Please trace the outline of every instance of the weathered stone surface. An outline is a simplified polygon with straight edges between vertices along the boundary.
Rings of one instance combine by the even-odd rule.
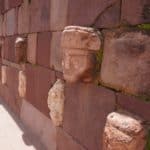
[[[74,138],[85,147],[89,150],[100,150],[102,147],[102,140],[103,130],[105,123],[107,115],[115,109],[115,93],[107,89],[91,84],[79,84],[75,83],[77,84],[66,84],[65,91],[65,99],[64,116],[63,127],[66,132]]]
[[[50,27],[50,0],[43,0],[45,1],[41,0],[43,1],[39,0],[32,0],[30,4],[30,17],[31,15],[30,24],[30,32],[48,31]]]
[[[48,97],[48,106],[50,110],[50,116],[55,126],[61,126],[63,121],[64,104],[65,99],[64,92],[64,81],[59,79],[58,79],[51,89],[49,90]]]
[[[43,67],[37,66],[35,66],[27,64],[26,66],[26,70],[25,71],[27,84],[26,93],[26,100],[29,102],[45,115],[49,117],[49,110],[47,104],[47,100],[48,92],[51,86],[54,84],[55,80],[55,75],[54,71],[51,70]]]
[[[69,135],[63,131],[63,130],[58,128],[57,131],[57,150],[85,150],[82,146]]]
[[[15,62],[19,63],[24,62],[26,61],[26,57],[27,47],[27,39],[22,37],[17,37],[15,43]]]
[[[132,96],[128,96],[123,94],[118,93],[120,94],[117,94],[118,106],[135,114],[136,114],[144,119],[144,120],[149,121],[150,121],[150,103]]]
[[[117,0],[91,0],[79,0],[73,1],[75,0],[69,0],[68,5],[68,22],[66,23],[73,25],[90,26],[94,24],[97,17],[109,7],[113,5],[116,1]]]
[[[100,37],[100,33],[93,28],[88,27],[72,26],[67,26],[62,33],[62,37],[61,44],[62,48],[74,48],[79,49],[92,50],[96,50],[96,51],[100,49],[101,44]]]
[[[17,33],[17,19],[18,9],[12,8],[14,9],[9,10],[6,14],[6,35],[13,35]]]
[[[38,33],[37,46],[37,64],[38,64],[45,67],[49,67],[50,58],[50,54],[51,38],[51,32],[41,32],[43,33]],[[56,57],[55,58],[56,60]]]
[[[9,8],[17,7],[18,6],[22,4],[23,0],[9,0]]]
[[[146,142],[146,131],[142,125],[142,121],[138,118],[135,117],[130,114],[121,112],[121,113],[114,112],[110,114],[109,114],[107,118],[107,120],[104,131],[104,137],[103,150],[143,150],[145,146]]]
[[[4,35],[3,34],[3,15],[0,15],[0,36]]]
[[[61,32],[52,32],[51,46],[50,49],[50,67],[55,70],[58,71],[62,72],[62,57],[63,53],[61,47]]]
[[[121,8],[120,9],[121,5],[121,1],[119,0],[117,0],[112,6],[108,7],[105,11],[100,14],[102,15],[99,15],[99,18],[98,16],[95,22],[94,27],[99,28],[107,28],[118,27],[116,26],[120,25],[120,14],[121,16],[120,12]]]
[[[69,82],[73,82],[80,81],[89,82],[93,80],[94,76],[93,73],[94,75],[96,64],[96,53],[100,48],[101,44],[99,32],[93,30],[95,29],[91,28],[81,27],[75,26],[70,26],[66,27],[62,34],[62,39],[61,43],[63,50],[63,60],[62,64],[64,76],[65,80]]]
[[[24,33],[28,33],[29,31],[29,17],[30,11],[29,7],[30,9],[29,5],[29,1],[27,0],[23,0],[23,2],[21,6],[19,7],[18,14],[18,33],[20,34]]]
[[[131,1],[127,0],[123,0],[122,3],[122,15],[121,19],[122,17],[122,22],[124,23],[133,25],[145,23],[149,23],[150,21],[150,10],[149,12],[150,6],[150,1],[148,0],[133,0]],[[133,8],[135,9],[132,9]]]
[[[32,105],[26,101],[24,99],[23,102],[21,109],[21,119],[23,122],[30,130],[32,132],[42,141],[43,145],[47,146],[46,147],[45,150],[56,150],[56,130],[52,123],[50,119],[49,119],[44,115],[37,109]]]
[[[0,12],[1,14],[4,10],[4,0],[0,0]]]
[[[19,71],[18,79],[19,77],[18,81],[19,79],[18,92],[20,97],[23,98],[26,96],[26,76],[24,72],[23,71]]]
[[[113,33],[109,33],[105,35],[106,37],[104,45],[104,52],[102,65],[101,72],[101,80],[103,84],[109,87],[126,92],[132,94],[137,95],[150,96],[150,64],[149,62],[150,58],[150,39],[149,35],[141,32],[141,31],[130,32],[126,32],[120,31],[122,32],[117,34]]]
[[[7,66],[3,66],[5,65],[1,66],[1,81],[3,85],[7,83]]]
[[[63,30],[63,29],[67,24],[67,16],[68,4],[68,0],[51,0],[50,3],[51,1],[50,8],[50,30],[52,31],[56,31]]]
[[[27,61],[32,64],[36,64],[37,61],[36,58],[37,42],[37,33],[31,33],[33,34],[29,34],[28,37],[27,53]]]

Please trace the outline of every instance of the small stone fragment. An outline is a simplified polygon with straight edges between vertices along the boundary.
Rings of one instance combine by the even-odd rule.
[[[58,79],[51,89],[50,90],[48,94],[48,106],[50,110],[50,116],[55,126],[61,126],[63,121],[63,117],[64,105],[65,98],[64,93],[64,81],[59,79]]]

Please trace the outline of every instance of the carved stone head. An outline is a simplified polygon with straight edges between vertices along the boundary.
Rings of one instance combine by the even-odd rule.
[[[92,28],[81,27],[75,26],[69,26],[67,27],[66,27],[62,34],[62,38],[61,45],[63,49],[63,58],[62,65],[63,69],[64,79],[69,82],[75,82],[80,81],[89,82],[93,80],[96,66],[96,54],[97,52],[100,48],[101,44],[100,37],[100,33]]]

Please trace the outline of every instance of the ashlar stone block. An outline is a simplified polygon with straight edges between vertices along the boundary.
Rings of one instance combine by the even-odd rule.
[[[63,121],[64,104],[65,99],[64,92],[64,81],[60,79],[59,78],[50,90],[48,94],[48,106],[50,110],[50,116],[55,126],[61,126]]]

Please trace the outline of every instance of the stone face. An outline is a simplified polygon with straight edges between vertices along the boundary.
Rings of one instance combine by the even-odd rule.
[[[45,1],[37,0],[32,0],[30,4],[30,14],[31,18],[30,22],[31,20],[30,28],[30,32],[48,31],[50,27],[50,0],[43,0]]]
[[[51,0],[50,9],[50,27],[51,31],[56,31],[61,30],[66,26],[67,22],[67,16],[68,4],[68,0]]]
[[[7,83],[7,66],[1,66],[1,81],[3,85]]]
[[[26,60],[27,45],[27,39],[25,39],[27,38],[17,37],[15,43],[15,62],[20,63],[21,62],[25,62]]]
[[[4,16],[0,15],[0,36],[4,35],[3,34],[3,17]]]
[[[13,35],[17,33],[17,12],[18,10],[14,8],[10,10],[6,13],[6,35]]]
[[[29,31],[29,17],[30,11],[29,7],[30,9],[29,5],[29,1],[27,0],[23,0],[23,2],[21,6],[19,7],[18,14],[18,33],[20,34],[24,33],[28,33]]]
[[[150,21],[150,10],[149,12],[150,6],[150,1],[148,0],[133,0],[131,1],[127,0],[123,0],[122,3],[122,16],[121,18],[123,23],[125,23],[133,25],[145,23],[149,23]],[[135,8],[133,9],[130,8]]]
[[[55,70],[58,71],[62,72],[62,55],[63,55],[61,47],[61,32],[52,32],[51,46],[50,49],[50,67]]]
[[[65,99],[64,92],[64,82],[65,81],[58,79],[51,89],[49,90],[48,97],[48,106],[50,110],[50,116],[55,126],[61,126],[63,121],[64,104]]]
[[[82,27],[74,26],[68,26],[70,27],[66,27],[62,34],[62,39],[61,43],[63,50],[63,62],[62,62],[64,77],[66,81],[71,82],[81,81],[88,82],[92,81],[94,77],[94,75],[96,64],[96,53],[100,48],[101,44],[99,32],[95,31],[91,28]]]
[[[26,76],[24,72],[23,71],[19,71],[19,77],[18,75],[19,80],[18,91],[20,97],[23,98],[26,96]]]
[[[73,138],[62,130],[63,129],[57,129],[57,150],[85,150],[77,141],[73,140]]]
[[[149,121],[150,121],[150,103],[132,96],[128,96],[123,94],[117,94],[118,103],[119,107],[120,107],[133,113],[138,115],[144,119],[144,120]]]
[[[33,34],[29,34],[28,37],[27,53],[27,61],[32,64],[36,64],[36,60],[37,62],[36,57],[37,43],[37,33],[31,33]]]
[[[32,105],[26,101],[24,99],[23,102],[21,109],[21,120],[23,121],[24,125],[26,125],[30,131],[36,135],[42,142],[46,147],[45,150],[56,150],[56,129],[53,125],[50,119],[49,119],[44,115],[37,109]]]
[[[108,115],[104,131],[104,137],[103,150],[135,150],[133,149],[139,150],[143,150],[145,146],[146,142],[146,131],[142,125],[142,121],[138,118],[135,117],[130,114],[121,112],[121,113],[114,112]]]
[[[149,96],[150,94],[150,77],[149,79],[150,73],[150,65],[149,61],[150,57],[150,40],[149,35],[143,33],[139,31],[131,32],[123,32],[123,30],[121,34],[117,34],[111,33],[106,34],[106,37],[104,45],[104,52],[102,65],[101,72],[101,80],[103,84],[109,87],[126,92],[131,94],[145,96]]]
[[[50,53],[51,37],[51,33],[49,32],[41,32],[43,33],[38,33],[37,46],[37,64],[38,64],[45,67],[49,67],[50,57]]]
[[[65,89],[65,99],[64,116],[63,127],[65,131],[80,143],[87,149],[90,150],[100,150],[102,147],[102,139],[104,124],[105,126],[106,117],[110,112],[114,111],[115,107],[115,96],[114,92],[111,91],[102,87],[91,84],[79,84],[75,83],[77,84],[66,84]]]
[[[51,86],[54,84],[55,80],[55,75],[54,71],[48,69],[43,67],[30,65],[26,65],[26,70],[25,70],[27,86],[26,91],[26,100],[29,102],[45,115],[49,117],[49,110],[47,104],[47,100],[48,92]]]

